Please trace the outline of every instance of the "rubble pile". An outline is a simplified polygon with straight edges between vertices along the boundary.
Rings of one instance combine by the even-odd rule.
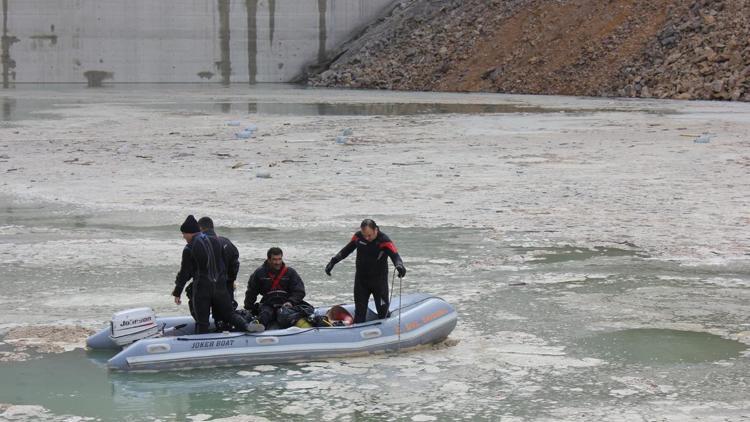
[[[626,0],[602,2],[598,0],[457,0],[449,1],[410,0],[400,2],[388,16],[375,23],[332,55],[333,60],[306,76],[308,84],[316,86],[407,90],[647,97],[691,99],[750,100],[750,0]]]

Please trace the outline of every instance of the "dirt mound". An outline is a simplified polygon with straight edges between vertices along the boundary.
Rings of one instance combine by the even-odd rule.
[[[347,44],[326,70],[309,78],[311,85],[406,90],[473,91],[544,94],[626,96],[750,100],[750,0],[719,1],[697,0],[572,0],[551,2],[542,0],[487,1],[473,0],[442,2],[415,0],[401,3],[389,17],[373,25],[359,38]]]
[[[8,331],[2,340],[13,348],[12,350],[0,351],[0,361],[23,361],[31,358],[30,352],[39,354],[54,353],[60,353],[78,348],[84,347],[86,337],[94,333],[91,329],[78,326],[19,326]]]

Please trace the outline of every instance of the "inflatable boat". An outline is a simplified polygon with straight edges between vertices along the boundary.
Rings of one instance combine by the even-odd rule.
[[[113,370],[128,371],[148,371],[290,362],[393,351],[442,342],[457,325],[457,313],[452,306],[440,298],[425,294],[411,294],[392,300],[389,318],[378,320],[374,310],[374,303],[370,302],[367,322],[349,325],[302,328],[294,326],[286,329],[268,330],[258,333],[232,332],[219,332],[207,334],[195,334],[193,317],[156,317],[148,307],[116,313],[108,327],[89,337],[86,342],[89,349],[123,349],[108,361],[108,367]],[[331,308],[316,308],[315,315],[325,315]],[[353,315],[355,305],[340,305]]]

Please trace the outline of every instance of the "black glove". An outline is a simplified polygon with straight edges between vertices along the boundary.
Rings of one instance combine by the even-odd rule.
[[[325,268],[325,273],[329,276],[331,276],[331,272],[336,262],[334,259],[331,259]]]
[[[399,278],[403,278],[406,273],[406,270],[403,264],[399,264],[394,268],[396,268],[398,275]]]

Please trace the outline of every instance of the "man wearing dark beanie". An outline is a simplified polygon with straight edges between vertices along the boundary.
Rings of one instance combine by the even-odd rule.
[[[180,231],[184,234],[194,234],[200,232],[200,227],[197,221],[193,215],[189,215],[180,227]]]
[[[182,235],[186,242],[184,249],[183,247],[180,269],[177,274],[175,282],[175,287],[172,293],[175,304],[181,304],[181,295],[186,283],[192,279],[194,275],[194,262],[192,254],[192,237],[200,232],[199,225],[193,215],[189,215],[180,227]],[[190,314],[195,318],[194,310],[191,302],[192,294],[192,284],[187,290]]]
[[[193,215],[189,215],[180,227],[180,229],[187,244],[183,250],[180,270],[175,281],[175,288],[172,293],[176,305],[181,303],[180,297],[185,284],[193,277],[191,300],[193,304],[192,314],[196,322],[196,333],[207,333],[209,329],[209,315],[213,314],[215,320],[223,321],[243,331],[261,331],[265,328],[254,324],[248,325],[242,317],[234,313],[227,288],[227,266],[222,253],[222,246],[216,237],[212,237],[200,232],[199,224]]]

